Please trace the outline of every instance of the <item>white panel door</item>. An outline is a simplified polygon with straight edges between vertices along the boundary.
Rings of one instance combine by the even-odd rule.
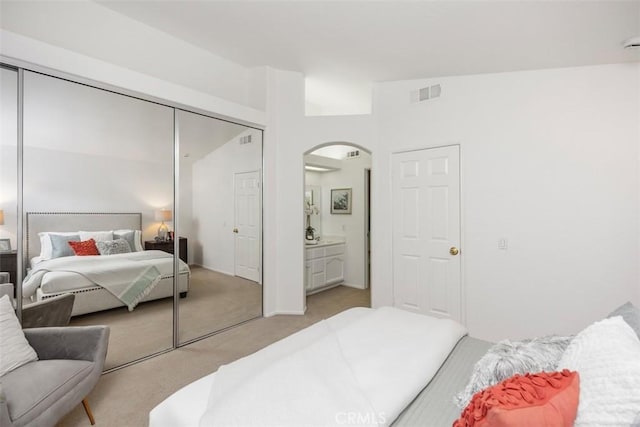
[[[394,306],[425,314],[461,321],[461,279],[459,247],[460,239],[460,197],[459,145],[392,154],[393,247],[393,274]]]
[[[260,211],[260,174],[258,170],[251,172],[235,174],[235,225],[234,230],[235,236],[235,275],[260,283],[260,244],[261,234]]]

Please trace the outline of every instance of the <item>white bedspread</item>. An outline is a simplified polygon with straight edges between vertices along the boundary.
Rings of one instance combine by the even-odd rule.
[[[457,342],[467,331],[456,322],[411,313],[390,307],[370,311],[343,327],[335,328],[330,318],[306,329],[303,333],[274,344],[252,355],[220,368],[213,379],[208,406],[200,421],[200,427],[220,426],[322,426],[339,424],[385,426],[390,424],[432,378]],[[292,340],[298,344],[292,349]]]
[[[49,278],[56,280],[52,283],[62,282],[65,287],[71,283],[80,283],[81,287],[98,285],[106,289],[128,306],[130,310],[153,289],[163,275],[173,271],[173,255],[160,251],[143,251],[123,254],[107,255],[63,257],[40,262],[32,270],[25,280],[23,287],[23,296],[28,297],[34,294],[37,289],[44,286],[50,282]]]

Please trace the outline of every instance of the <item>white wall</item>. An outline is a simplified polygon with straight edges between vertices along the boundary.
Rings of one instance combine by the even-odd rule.
[[[372,83],[358,78],[348,78],[343,74],[338,77],[334,76],[330,77],[306,76],[305,81],[305,114],[308,116],[327,116],[371,114],[372,108]]]
[[[108,158],[100,156],[49,150],[39,148],[25,147],[24,196],[24,207],[26,212],[142,212],[142,222],[143,240],[152,240],[156,236],[159,224],[154,217],[155,210],[161,205],[171,208],[172,188],[173,178],[172,173],[152,162],[118,159],[116,163],[111,163]],[[164,204],[157,201],[166,200]],[[173,224],[168,223],[170,230]]]
[[[234,184],[235,174],[254,171],[261,171],[261,131],[249,129],[193,164],[193,180],[192,184],[193,204],[193,216],[190,239],[193,245],[193,263],[233,276],[235,269],[235,235],[232,231],[235,223],[234,211]],[[252,135],[252,143],[240,145],[238,140],[245,135]]]
[[[265,316],[280,313],[304,313],[305,302],[303,271],[304,235],[304,214],[302,209],[304,192],[304,153],[319,145],[331,142],[349,142],[373,152],[374,159],[374,116],[304,117],[304,77],[298,73],[271,69],[269,73],[267,95],[268,130],[265,134],[265,228],[265,283],[276,284],[270,289],[265,288]]]
[[[638,141],[638,63],[385,83],[378,85],[375,102],[380,142],[374,166],[375,187],[373,237],[373,302],[376,306],[392,304],[390,158],[392,152],[457,143],[461,145],[462,195],[462,249],[466,319],[471,335],[493,340],[553,333],[574,333],[629,299],[640,303],[638,284]],[[409,91],[436,83],[442,84],[442,97],[421,104],[409,104]],[[508,238],[508,251],[497,250],[499,238]]]

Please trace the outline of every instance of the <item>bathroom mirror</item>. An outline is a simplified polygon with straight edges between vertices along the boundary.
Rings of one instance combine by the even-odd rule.
[[[319,241],[322,235],[322,220],[321,216],[322,210],[322,193],[320,185],[310,185],[309,182],[313,182],[314,174],[307,174],[307,185],[305,185],[305,203],[304,207],[305,211],[305,240],[310,241]]]

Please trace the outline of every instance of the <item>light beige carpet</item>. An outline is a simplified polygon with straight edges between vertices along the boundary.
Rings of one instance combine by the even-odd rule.
[[[227,275],[198,267],[191,267],[190,289],[186,298],[179,299],[180,342],[185,342],[262,315],[262,286],[254,282],[241,278]],[[109,325],[111,329],[109,347],[105,368],[106,370],[172,347],[173,319],[172,307],[173,303],[172,297],[140,304],[130,313],[125,307],[74,317],[71,321],[72,326],[101,324]]]
[[[340,286],[308,297],[307,302],[307,313],[303,316],[278,316],[257,319],[202,340],[146,361],[103,375],[97,386],[88,398],[96,420],[96,426],[135,427],[148,426],[148,414],[151,409],[175,391],[201,377],[216,371],[218,367],[250,354],[280,339],[314,323],[351,307],[370,306],[370,290],[359,290]],[[89,422],[80,403],[72,412],[59,423],[57,427],[89,427]]]

